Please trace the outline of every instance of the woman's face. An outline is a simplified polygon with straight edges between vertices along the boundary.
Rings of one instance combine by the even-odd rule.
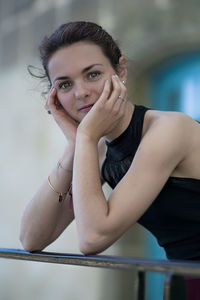
[[[101,94],[106,80],[111,78],[112,75],[116,73],[107,57],[103,53],[100,47],[95,44],[88,42],[78,42],[70,46],[60,49],[56,52],[53,55],[49,61],[48,66],[49,74],[52,85],[57,89],[57,97],[59,101],[68,114],[76,121],[80,122],[91,108],[93,104],[97,101]]]

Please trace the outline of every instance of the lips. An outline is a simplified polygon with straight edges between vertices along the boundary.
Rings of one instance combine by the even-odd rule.
[[[86,110],[86,112],[90,110],[94,104],[91,104],[84,106],[79,109],[79,111],[81,111],[85,112]]]

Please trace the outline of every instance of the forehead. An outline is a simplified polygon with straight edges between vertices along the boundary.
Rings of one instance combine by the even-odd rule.
[[[72,76],[78,72],[79,72],[88,66],[94,64],[101,64],[106,67],[110,67],[111,65],[108,58],[104,55],[101,49],[98,45],[88,42],[78,42],[72,45],[62,48],[55,52],[50,59],[48,65],[49,74],[51,78],[58,75]]]

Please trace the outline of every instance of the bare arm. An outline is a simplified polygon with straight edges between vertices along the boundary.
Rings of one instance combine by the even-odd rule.
[[[60,235],[74,219],[73,205],[71,209],[71,206],[69,192],[63,202],[59,202],[59,195],[53,191],[49,184],[47,179],[46,179],[27,206],[22,216],[20,237],[23,247],[28,251],[41,250],[43,249],[57,239]],[[72,168],[72,156],[70,160],[70,153],[74,153],[68,148],[66,148],[65,152],[60,161],[62,165],[66,170],[56,165],[49,176],[51,183],[56,190],[57,191],[65,193],[70,187],[72,180],[72,172],[70,171]],[[105,141],[103,140],[99,141],[98,164],[102,164],[104,158],[105,146],[104,147]],[[103,184],[103,180],[101,180],[101,185]]]
[[[27,206],[22,217],[20,235],[20,239],[24,248],[29,251],[41,250],[54,241],[62,232],[73,219],[74,217],[73,211],[69,209],[69,194],[64,201],[59,202],[58,197],[59,196],[50,186],[47,179],[46,179]],[[77,125],[75,121],[71,119],[64,110],[61,105],[58,108],[58,100],[56,97],[56,89],[51,89],[45,108],[51,111],[52,116],[62,131],[67,141],[67,145],[60,161],[63,167],[64,168],[59,167],[56,165],[49,176],[52,185],[56,191],[66,193],[70,186],[72,179],[72,173],[74,153],[74,149]]]
[[[89,134],[83,131],[78,132],[75,156],[73,181],[74,193],[74,205],[77,226],[78,230],[81,250],[84,254],[88,254],[100,252],[104,250],[120,237],[126,230],[138,220],[151,204],[159,193],[173,171],[185,156],[188,149],[185,137],[186,132],[182,122],[182,117],[176,119],[156,122],[147,132],[142,140],[136,155],[128,172],[116,187],[111,195],[108,204],[106,201],[102,192],[99,177],[99,171],[97,161],[97,145],[95,140]],[[80,151],[81,150],[84,143],[84,150]]]
[[[49,185],[47,180],[44,182],[36,193],[31,201],[27,206],[22,217],[21,226],[20,239],[24,248],[28,251],[41,250],[54,241],[63,231],[71,222],[74,218],[73,210],[69,208],[69,193],[66,197],[62,202],[59,202],[59,195],[55,192],[52,189]],[[70,171],[72,168],[72,164],[69,153],[68,155],[65,154],[61,160],[62,165],[66,170],[56,165],[49,176],[51,183],[57,192],[58,191],[64,193],[69,189],[71,183],[72,177],[72,172]]]

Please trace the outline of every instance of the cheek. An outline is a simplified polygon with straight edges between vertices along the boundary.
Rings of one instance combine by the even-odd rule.
[[[70,110],[72,102],[70,99],[72,98],[68,95],[70,94],[63,94],[57,93],[58,100],[64,109],[69,113],[70,113]]]
[[[103,80],[97,83],[96,84],[94,87],[95,91],[98,95],[99,96],[102,94],[106,80],[106,79]]]

